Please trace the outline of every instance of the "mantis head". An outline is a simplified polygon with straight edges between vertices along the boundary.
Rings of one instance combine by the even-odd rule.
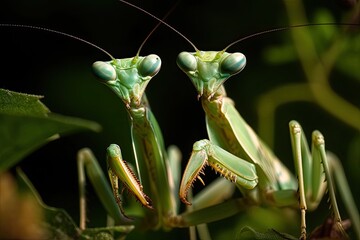
[[[197,51],[193,53],[181,52],[178,56],[177,63],[181,70],[187,74],[193,83],[198,93],[199,97],[203,96],[208,99],[212,98],[216,92],[228,78],[242,71],[246,64],[246,58],[243,53],[236,52],[231,54],[223,51],[219,52],[211,51]]]
[[[151,54],[145,57],[135,56],[137,57],[122,59],[114,59],[108,62],[98,61],[94,63],[92,67],[94,72],[97,77],[114,91],[124,102],[129,109],[132,106],[137,106],[141,103],[143,94],[148,83],[159,71],[161,67],[161,61],[160,57],[154,54]]]

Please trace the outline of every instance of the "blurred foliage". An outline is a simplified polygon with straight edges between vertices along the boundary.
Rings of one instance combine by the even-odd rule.
[[[51,207],[44,204],[38,193],[22,170],[16,169],[17,181],[15,181],[11,174],[7,172],[0,174],[0,239],[68,239],[95,239],[110,240],[114,239],[113,232],[122,233],[117,239],[132,230],[132,227],[125,226],[121,226],[98,228],[91,228],[81,231],[65,210]]]
[[[305,29],[290,29],[295,45],[289,44],[269,48],[265,53],[265,57],[270,63],[285,66],[290,62],[296,61],[300,60],[305,77],[305,81],[293,83],[285,84],[273,89],[261,96],[258,106],[259,124],[259,133],[272,147],[274,139],[274,123],[275,113],[277,109],[286,104],[296,102],[310,102],[318,105],[334,117],[342,121],[359,132],[360,130],[360,109],[355,105],[337,93],[331,88],[331,75],[333,71],[337,70],[342,74],[347,75],[352,81],[360,81],[360,70],[358,67],[360,64],[360,35],[352,34],[352,26],[345,26],[341,31],[338,26],[332,25],[327,27],[317,26],[312,26]],[[300,11],[303,7],[300,1],[285,1],[291,25],[307,22],[305,15]],[[328,10],[320,9],[316,14],[312,22],[317,23],[334,23],[335,20]],[[352,23],[350,17],[349,20],[344,20],[343,23]],[[359,7],[355,10],[359,11]],[[341,81],[340,77],[337,81]]]
[[[285,233],[281,233],[273,229],[272,230],[268,230],[266,233],[262,233],[258,232],[253,229],[249,227],[245,227],[241,230],[241,234],[238,239],[251,240],[258,240],[262,239],[271,240],[280,240],[285,239],[292,240],[299,239]]]
[[[47,235],[47,233],[41,226],[44,216],[42,210],[36,202],[35,198],[27,191],[20,191],[15,180],[10,173],[5,172],[0,174],[0,239],[44,239]]]
[[[341,231],[335,223],[332,218],[327,218],[324,223],[317,227],[309,234],[308,239],[311,240],[331,240],[331,239],[335,240],[348,239],[347,235],[342,232],[347,229],[351,226],[350,220],[346,220],[342,222],[343,229]],[[293,236],[286,233],[280,232],[275,229],[270,229],[263,233],[253,229],[253,228],[247,226],[242,228],[237,238],[238,239],[244,239],[242,240],[251,239],[255,239],[259,240],[263,239],[270,240],[294,240],[299,238]]]

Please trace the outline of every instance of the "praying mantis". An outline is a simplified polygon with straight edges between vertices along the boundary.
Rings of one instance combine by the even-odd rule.
[[[179,52],[180,52],[180,51],[179,50]],[[152,101],[152,98],[151,99]],[[153,104],[152,105],[153,107]],[[197,136],[197,138],[198,138],[198,137]]]

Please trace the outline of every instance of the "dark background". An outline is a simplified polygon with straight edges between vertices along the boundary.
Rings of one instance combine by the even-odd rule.
[[[28,29],[0,27],[0,41],[1,63],[0,88],[46,96],[43,101],[53,112],[93,120],[104,126],[101,133],[81,133],[52,142],[28,157],[19,164],[28,175],[48,205],[64,208],[78,220],[78,195],[76,168],[76,152],[83,147],[91,147],[105,168],[105,149],[111,143],[117,143],[122,147],[124,159],[132,160],[132,154],[127,116],[121,101],[92,75],[91,64],[98,60],[109,60],[107,56],[98,50],[84,43],[52,33]],[[0,23],[26,24],[54,29],[78,36],[96,44],[110,52],[115,57],[123,58],[135,55],[140,45],[157,21],[139,11],[114,0],[74,1],[25,1],[15,0],[0,4]],[[190,81],[176,66],[176,55],[182,51],[193,51],[192,47],[181,37],[164,26],[160,26],[143,47],[141,54],[157,53],[162,59],[162,69],[147,87],[148,99],[163,131],[166,145],[175,144],[180,147],[185,159],[183,167],[195,141],[206,137],[203,111],[196,97],[196,92]],[[262,30],[289,25],[283,1],[251,1],[225,0],[221,1],[181,1],[166,21],[190,39],[201,50],[220,50],[236,39]],[[239,111],[247,122],[256,130],[258,126],[257,104],[260,96],[277,86],[294,81],[302,81],[304,77],[298,62],[281,65],[270,64],[264,57],[264,51],[275,45],[290,45],[292,41],[288,31],[268,34],[250,39],[234,46],[228,51],[242,51],[247,57],[247,66],[243,72],[226,82],[229,96],[233,98]],[[276,126],[268,126],[275,131],[274,151],[292,171],[293,167],[287,122],[294,118],[301,123],[310,141],[311,131],[318,128],[325,135],[327,147],[341,158],[356,201],[360,201],[358,188],[360,164],[359,155],[354,154],[359,147],[359,132],[333,117],[315,104],[303,103],[294,103],[281,106],[276,112]],[[337,1],[304,1],[306,12],[310,23],[318,9],[327,9],[339,23],[350,10]],[[359,83],[334,72],[333,86],[340,95],[359,107]],[[175,1],[131,1],[159,17],[163,17],[173,5]],[[224,225],[220,222],[211,226],[216,238],[226,231],[237,233],[233,218]],[[102,211],[90,188],[89,212],[90,226],[97,220],[96,213]],[[320,224],[329,215],[325,203],[319,211],[309,217],[318,216],[317,220],[309,221],[309,229]],[[180,230],[178,236],[186,237],[186,230]],[[341,210],[346,219],[346,212]]]

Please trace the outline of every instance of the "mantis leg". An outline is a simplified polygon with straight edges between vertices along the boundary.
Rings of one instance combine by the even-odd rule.
[[[190,205],[191,203],[187,201],[186,197],[189,189],[197,178],[201,181],[200,173],[204,174],[203,169],[208,165],[212,167],[217,172],[227,179],[234,183],[241,188],[250,190],[255,188],[258,183],[258,177],[256,173],[255,165],[244,160],[232,154],[213,144],[208,140],[204,139],[194,143],[193,150],[186,168],[181,182],[179,194],[181,200],[186,204]]]
[[[153,209],[151,201],[149,197],[143,192],[143,188],[135,174],[123,159],[119,146],[115,144],[111,144],[107,150],[107,160],[109,176],[111,183],[113,191],[113,195],[114,195],[117,203],[122,213],[123,213],[123,209],[121,204],[121,200],[119,192],[120,188],[119,187],[119,180],[125,189],[126,187],[129,191],[129,192],[133,194],[142,205],[150,209]]]
[[[360,239],[360,221],[359,212],[357,208],[348,183],[345,175],[344,170],[340,161],[335,155],[329,152],[328,151],[326,155],[328,160],[330,168],[330,172],[334,178],[338,186],[338,188],[337,188],[344,203],[345,208],[346,208],[351,220],[351,223],[358,239]]]
[[[198,179],[203,182],[200,176],[206,165],[210,166],[217,172],[231,182],[245,189],[252,191],[257,186],[258,180],[254,164],[248,162],[232,154],[213,144],[208,139],[198,141],[194,145],[193,150],[186,168],[181,182],[179,195],[181,200],[188,205],[192,204],[186,199],[189,190],[195,180]],[[233,215],[247,208],[251,202],[244,199],[227,201],[213,206],[208,206],[221,200],[217,197],[214,203],[208,199],[216,194],[220,195],[221,189],[227,190],[226,196],[233,194],[233,187],[229,187],[228,183],[223,180],[217,180],[210,188],[194,199],[194,210],[184,213],[177,217],[177,222],[174,221],[174,224],[181,227],[192,225],[197,225],[201,223],[206,223],[222,219]]]
[[[181,160],[182,156],[180,151],[177,146],[172,145],[167,149],[169,164],[166,166],[168,167],[167,171],[169,183],[173,196],[178,196],[177,195],[180,183],[181,175]],[[175,197],[176,203],[176,212],[178,212],[180,204],[180,200],[176,197]]]
[[[239,198],[237,199],[231,199],[227,201],[211,206],[192,211],[188,211],[176,216],[171,219],[171,225],[174,227],[187,227],[195,225],[199,225],[204,223],[208,223],[224,219],[245,211],[250,207],[256,205],[253,201],[249,201],[248,199],[244,198]]]
[[[299,183],[299,187],[301,219],[301,238],[306,240],[306,222],[305,215],[307,209],[312,210],[316,208],[323,196],[326,189],[328,190],[331,207],[334,215],[334,219],[338,227],[339,231],[346,235],[345,231],[341,223],[342,222],[336,199],[334,181],[333,176],[334,176],[339,185],[340,193],[346,205],[352,221],[355,227],[356,234],[359,234],[359,218],[358,211],[353,200],[348,184],[345,177],[340,163],[333,157],[328,158],[325,149],[325,143],[323,135],[318,131],[314,131],[312,135],[312,154],[310,155],[307,143],[300,124],[295,121],[291,121],[289,125],[290,127],[290,133],[294,157],[295,165]],[[325,172],[325,176],[321,173]],[[334,170],[336,166],[336,172]]]
[[[113,193],[103,172],[91,150],[87,148],[83,148],[78,153],[77,161],[78,165],[79,184],[80,206],[80,229],[84,230],[86,227],[85,223],[86,221],[86,216],[85,183],[86,183],[85,170],[101,202],[109,215],[115,220],[115,224],[130,224],[130,221],[123,215],[118,206],[113,196]]]

